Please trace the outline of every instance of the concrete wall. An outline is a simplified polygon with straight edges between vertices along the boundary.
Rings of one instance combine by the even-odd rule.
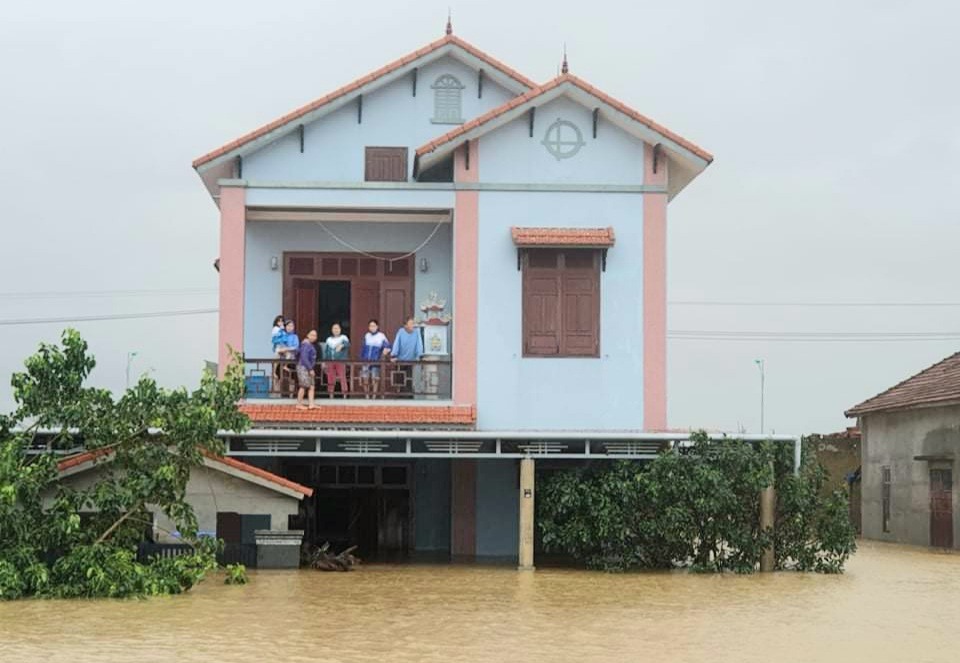
[[[517,462],[512,460],[490,460],[477,460],[476,505],[476,556],[481,557],[517,558],[518,549],[519,525],[519,470]]]
[[[278,493],[247,481],[204,466],[193,469],[186,490],[187,501],[194,507],[198,523],[198,529],[201,534],[216,535],[216,512],[234,512],[253,515],[270,515],[271,529],[287,530],[289,516],[298,514],[300,503],[298,499]],[[157,507],[147,507],[154,513],[155,537],[158,542],[177,542],[169,533],[175,530],[173,523]],[[79,490],[89,488],[95,484],[102,470],[96,468],[65,477],[62,482]]]
[[[415,547],[416,551],[449,552],[451,541],[451,514],[450,507],[451,489],[449,460],[438,460],[420,459],[414,464],[414,487]]]
[[[306,126],[304,136],[304,153],[300,152],[299,134],[296,130],[244,159],[243,174],[245,179],[259,180],[334,181],[362,181],[364,177],[364,147],[369,146],[405,146],[409,147],[408,168],[412,173],[414,150],[430,140],[445,133],[457,125],[433,124],[434,94],[430,87],[439,76],[446,73],[456,76],[465,87],[461,94],[464,119],[468,120],[508,101],[513,95],[488,78],[484,78],[482,99],[477,96],[478,73],[451,57],[444,57],[419,68],[417,94],[412,96],[412,76],[406,76],[363,97],[362,122],[358,123],[357,103],[350,103]]]
[[[643,427],[643,354],[642,265],[643,211],[642,194],[483,192],[479,195],[478,425],[482,429],[638,429]],[[522,275],[517,269],[517,252],[511,238],[510,226],[529,226],[614,227],[617,245],[608,251],[607,268],[601,275],[600,357],[594,358],[522,358]],[[487,167],[481,156],[481,176]]]
[[[860,419],[862,442],[862,531],[865,538],[899,542],[926,546],[930,543],[929,470],[935,467],[953,468],[953,506],[955,545],[960,544],[960,491],[957,484],[960,479],[956,462],[938,463],[914,460],[914,456],[947,454],[960,455],[960,405],[869,414]],[[889,533],[882,532],[882,469],[885,465],[891,468],[891,497]]]
[[[244,352],[250,357],[271,357],[270,329],[271,321],[278,314],[292,315],[292,311],[282,311],[283,269],[270,269],[271,256],[281,259],[285,251],[351,252],[316,224],[308,222],[281,222],[259,221],[247,223],[246,244],[244,310]],[[416,249],[434,230],[437,224],[423,223],[361,223],[342,222],[323,224],[341,239],[362,250],[375,253],[403,253]],[[427,272],[415,271],[414,303],[418,305],[433,290],[448,301],[448,310],[452,313],[451,231],[450,224],[444,224],[425,247],[415,255],[415,263],[425,257],[430,265]],[[387,329],[387,334],[392,338],[395,329]],[[300,335],[309,330],[297,330]]]

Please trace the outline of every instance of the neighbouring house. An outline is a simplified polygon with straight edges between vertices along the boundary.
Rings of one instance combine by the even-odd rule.
[[[960,514],[953,482],[957,460],[960,455],[960,353],[957,353],[848,410],[845,415],[858,418],[862,437],[861,455],[862,469],[862,533],[866,538],[945,548],[956,548],[955,532]]]
[[[359,544],[361,554],[428,552],[457,556],[522,558],[533,536],[534,459],[542,464],[653,457],[660,443],[642,439],[645,432],[667,430],[666,260],[668,203],[712,162],[711,154],[571,73],[565,58],[559,76],[539,84],[457,36],[448,23],[445,36],[196,159],[192,164],[219,210],[219,359],[222,368],[232,347],[243,355],[247,385],[243,408],[255,425],[249,433],[228,437],[229,452],[317,490],[300,512],[308,541]],[[349,356],[340,358],[346,379],[331,385],[317,367],[318,408],[299,410],[291,399],[297,379],[292,359],[275,356],[269,327],[278,313],[294,320],[299,337],[316,328],[322,343],[337,322],[351,340]],[[391,341],[408,316],[416,316],[426,355],[417,361],[362,361],[359,355],[370,319],[376,319]]]
[[[237,459],[209,454],[203,458],[203,464],[192,471],[186,489],[186,498],[194,509],[200,535],[214,536],[223,539],[231,561],[242,561],[252,566],[257,565],[255,530],[285,531],[289,529],[290,520],[298,517],[301,501],[314,495],[312,489]],[[110,462],[111,454],[91,450],[58,461],[60,482],[77,489],[85,489],[95,485],[102,473],[105,464]],[[175,544],[181,542],[175,526],[160,509],[147,507],[153,517],[151,524],[145,524],[146,539],[162,544]]]
[[[839,488],[847,489],[848,494],[850,519],[858,534],[861,532],[861,483],[860,479],[861,451],[861,434],[857,427],[848,427],[845,431],[823,435],[811,435],[803,437],[803,444],[812,451],[818,462],[827,470],[828,480],[821,490],[821,496],[826,497]]]

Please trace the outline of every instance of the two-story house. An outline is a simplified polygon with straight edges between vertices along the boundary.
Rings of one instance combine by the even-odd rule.
[[[712,155],[567,71],[540,85],[451,33],[447,35],[193,161],[220,212],[218,351],[223,365],[231,347],[243,353],[249,393],[242,406],[254,422],[254,430],[230,440],[230,452],[317,490],[297,521],[313,540],[354,541],[363,552],[416,551],[469,556],[519,557],[523,566],[532,563],[534,458],[587,461],[593,458],[642,458],[654,451],[636,435],[667,427],[666,334],[667,204],[710,164]],[[352,341],[345,374],[328,399],[325,371],[317,370],[318,408],[302,410],[290,398],[294,382],[290,361],[273,353],[270,325],[278,314],[294,320],[299,337],[316,328],[322,343],[337,322]],[[416,316],[426,355],[418,361],[372,365],[357,354],[372,318],[391,340],[409,316]]]

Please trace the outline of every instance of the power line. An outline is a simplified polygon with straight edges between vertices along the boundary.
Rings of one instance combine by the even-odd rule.
[[[60,299],[98,297],[149,296],[164,296],[202,294],[213,294],[219,291],[215,288],[183,288],[179,289],[142,289],[120,290],[52,291],[22,292],[0,292],[0,298],[11,299],[43,299],[47,298]]]
[[[902,307],[960,307],[960,302],[950,302],[946,301],[936,302],[821,302],[803,301],[787,302],[765,301],[719,301],[697,300],[675,300],[667,303],[672,306],[708,306],[747,307],[804,307],[865,308]]]
[[[0,320],[0,326],[15,326],[39,324],[62,323],[139,319],[184,316],[210,314],[218,312],[218,308],[206,308],[202,309],[175,310],[139,313],[93,315],[87,316],[14,319]]]
[[[880,332],[813,332],[725,330],[669,330],[668,338],[680,340],[775,342],[910,342],[953,341],[960,340],[960,331]]]

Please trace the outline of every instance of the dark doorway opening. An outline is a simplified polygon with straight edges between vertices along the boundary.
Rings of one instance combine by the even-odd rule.
[[[318,285],[317,324],[318,337],[321,344],[331,333],[332,324],[340,324],[344,334],[352,338],[351,311],[351,281],[320,281]]]
[[[317,489],[310,505],[305,511],[307,540],[314,545],[321,545],[327,542],[337,551],[357,545],[357,555],[366,560],[396,560],[406,558],[413,547],[412,472],[407,464],[381,465],[344,463],[340,464],[322,464],[315,467]]]

